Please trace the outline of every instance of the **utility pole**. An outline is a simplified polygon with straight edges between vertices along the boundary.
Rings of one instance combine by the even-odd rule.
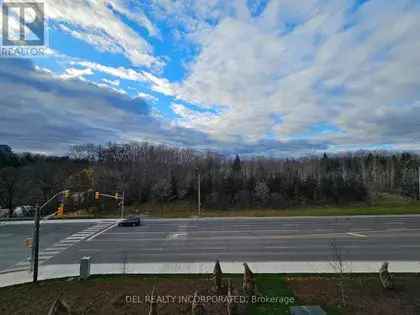
[[[420,200],[420,165],[418,168],[418,200]]]
[[[125,201],[125,193],[124,190],[122,194],[121,207],[121,219],[125,218],[124,217],[124,211],[125,209],[124,210],[125,203],[124,205]]]
[[[198,216],[202,215],[201,214],[201,176],[199,168],[196,168],[197,176],[197,181],[198,199]]]
[[[33,245],[33,262],[32,260],[33,266],[33,282],[36,283],[38,279],[38,264],[39,244],[39,228],[40,222],[39,224],[40,218],[40,208],[37,204],[36,208],[34,220]]]

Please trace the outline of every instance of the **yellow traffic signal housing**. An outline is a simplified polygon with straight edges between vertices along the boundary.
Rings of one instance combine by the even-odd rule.
[[[61,204],[58,208],[58,214],[59,216],[63,216],[64,214],[64,204]]]
[[[95,199],[98,200],[100,199],[100,193],[99,192],[95,192]]]

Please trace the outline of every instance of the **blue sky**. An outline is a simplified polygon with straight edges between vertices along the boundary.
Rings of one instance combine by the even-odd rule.
[[[420,150],[420,40],[418,34],[420,27],[420,2],[415,0],[386,1],[382,0],[305,0],[231,0],[184,1],[166,0],[46,0],[50,52],[48,57],[29,60],[0,59],[0,91],[5,98],[0,104],[0,142],[8,144],[19,151],[27,151],[64,154],[72,144],[146,141],[196,149],[255,155],[298,155],[329,151],[372,149]]]

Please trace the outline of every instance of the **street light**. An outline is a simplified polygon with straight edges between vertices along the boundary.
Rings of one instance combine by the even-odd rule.
[[[38,267],[39,245],[39,236],[40,218],[41,210],[53,200],[60,195],[63,195],[64,198],[69,196],[70,192],[67,190],[63,191],[61,191],[57,193],[43,204],[39,208],[38,204],[36,207],[34,219],[33,243],[32,253],[33,275],[33,283],[37,282],[38,276]],[[50,217],[51,216],[46,216],[46,218]]]

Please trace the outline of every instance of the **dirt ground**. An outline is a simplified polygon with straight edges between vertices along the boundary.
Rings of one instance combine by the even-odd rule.
[[[0,314],[5,315],[33,314],[34,315],[47,314],[50,307],[58,296],[62,297],[65,302],[71,307],[72,314],[96,314],[100,315],[123,314],[148,314],[149,305],[146,300],[155,285],[159,297],[172,296],[176,301],[168,299],[159,304],[159,315],[191,314],[191,304],[179,299],[192,297],[197,290],[200,296],[215,295],[212,289],[212,282],[208,279],[203,278],[191,279],[172,278],[162,279],[134,277],[130,277],[100,278],[96,278],[85,281],[74,280],[70,281],[53,281],[41,282],[37,285],[22,285],[0,289]],[[226,305],[221,302],[213,304],[204,303],[208,314],[217,315],[225,314]],[[232,280],[235,286],[240,287],[240,279]]]
[[[168,297],[166,301],[162,299],[159,304],[158,315],[191,314],[191,304],[183,299],[191,298],[196,290],[200,296],[218,296],[226,292],[214,293],[210,276],[171,276],[155,277],[154,276],[114,276],[94,277],[85,281],[79,281],[78,278],[47,281],[4,288],[0,288],[0,315],[47,314],[50,307],[59,295],[70,307],[74,315],[84,314],[88,315],[134,314],[139,315],[148,313],[147,297],[151,295],[152,289],[156,287],[156,294],[163,298]],[[290,296],[296,299],[298,305],[321,305],[331,315],[420,315],[420,276],[416,275],[394,277],[395,290],[384,290],[375,275],[353,275],[343,278],[343,292],[337,286],[339,278],[325,275],[320,277],[268,275],[256,277],[257,287],[262,295],[275,296]],[[240,315],[261,315],[288,314],[288,305],[248,305],[240,308]],[[226,304],[222,301],[214,303],[203,303],[208,315],[226,315]],[[231,279],[236,295],[240,295],[239,291],[242,283],[241,275],[225,276],[223,280]]]
[[[287,278],[286,282],[289,287],[294,293],[300,304],[313,305],[322,305],[329,306],[337,310],[337,314],[350,315],[420,315],[420,276],[404,276],[394,277],[395,287],[392,291],[383,289],[377,277],[373,276],[354,276],[351,278],[346,278],[342,280],[344,290],[339,290],[337,278],[317,277],[310,278],[299,277]]]

